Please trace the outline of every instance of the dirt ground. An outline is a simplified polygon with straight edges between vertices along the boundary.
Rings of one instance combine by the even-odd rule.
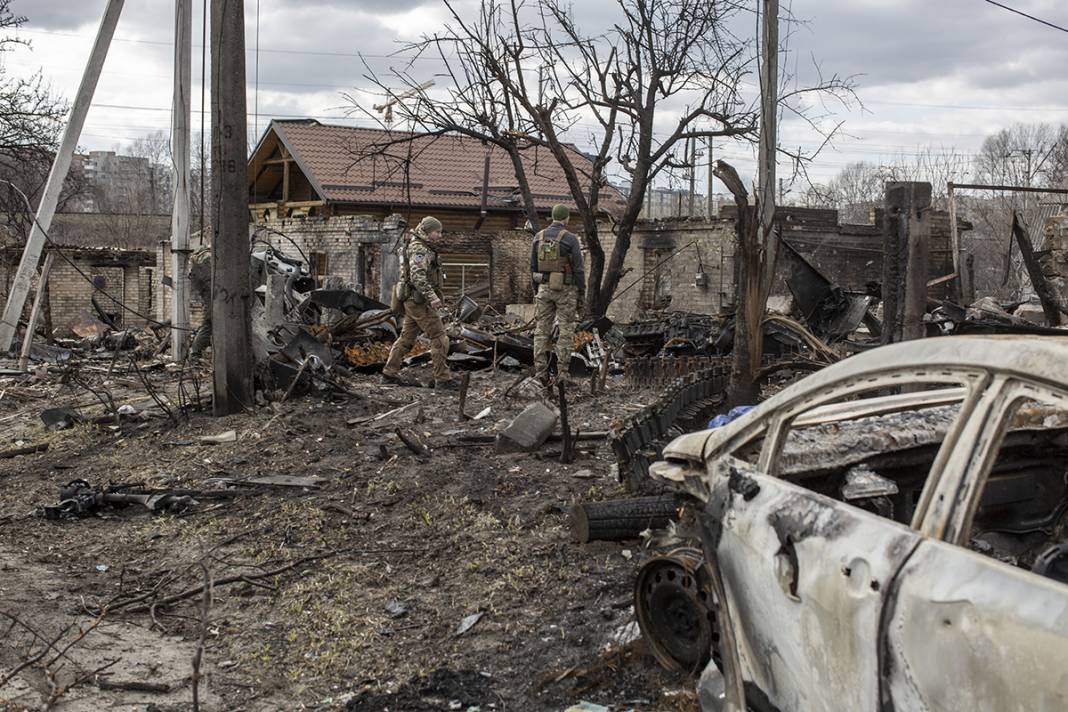
[[[620,710],[697,710],[689,681],[662,671],[627,630],[633,631],[632,585],[643,555],[639,543],[578,545],[569,541],[567,510],[576,501],[622,496],[607,443],[592,443],[573,465],[528,454],[496,455],[492,446],[459,444],[460,434],[493,433],[538,396],[528,388],[506,392],[515,373],[473,372],[466,413],[491,412],[480,420],[461,420],[457,394],[380,384],[370,375],[345,381],[355,395],[311,395],[217,420],[200,411],[173,422],[161,414],[131,373],[120,370],[93,382],[150,416],[47,433],[38,416],[41,408],[95,400],[85,389],[54,376],[0,378],[0,449],[48,442],[48,450],[0,461],[0,709],[117,710],[191,710],[195,688],[201,710],[564,710],[582,700]],[[152,487],[217,488],[216,478],[241,480],[269,474],[322,478],[319,487],[263,487],[231,499],[206,499],[184,514],[153,514],[136,505],[91,518],[48,521],[38,508],[56,501],[60,486],[79,477],[95,484],[138,481]],[[583,431],[599,431],[655,397],[610,380],[607,395],[575,395],[571,422]],[[394,432],[400,426],[418,434],[431,451],[422,457],[410,452]],[[147,374],[176,401],[174,374],[162,368]],[[235,430],[236,442],[204,445],[199,438]],[[375,421],[374,416],[408,405],[401,413]],[[200,678],[194,685],[194,659],[200,650]],[[152,690],[118,689],[146,683],[158,686]],[[43,657],[9,675],[43,650]]]

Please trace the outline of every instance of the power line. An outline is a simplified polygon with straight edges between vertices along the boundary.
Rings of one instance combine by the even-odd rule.
[[[1001,8],[1057,30],[1064,32],[1068,32],[1068,28],[1050,22],[1036,17],[1014,8],[1008,6],[994,0],[983,0],[987,3]]]
[[[412,60],[442,62],[443,60],[439,57],[428,55],[421,55],[413,57],[405,57],[395,54],[375,54],[356,52],[349,52],[334,50],[322,50],[318,51],[281,48],[264,48],[259,50],[264,53],[360,58],[373,59]],[[55,36],[90,40],[93,36],[77,34],[25,28],[20,28],[18,32],[24,32]],[[136,39],[115,37],[111,41],[138,44],[143,44],[167,47],[173,47],[173,41]],[[246,53],[254,53],[254,49],[246,48]],[[203,45],[192,45],[196,48]]]

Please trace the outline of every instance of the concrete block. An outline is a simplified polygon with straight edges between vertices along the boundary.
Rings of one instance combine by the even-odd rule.
[[[536,402],[524,409],[508,426],[504,431],[498,434],[495,445],[496,452],[501,453],[520,451],[534,452],[545,443],[556,427],[558,416],[556,412],[541,402]]]
[[[506,304],[506,314],[510,315],[514,315],[518,317],[525,323],[533,319],[535,312],[535,304]]]
[[[1020,305],[1012,315],[1032,323],[1045,326],[1046,322],[1044,310],[1040,304],[1028,302]]]

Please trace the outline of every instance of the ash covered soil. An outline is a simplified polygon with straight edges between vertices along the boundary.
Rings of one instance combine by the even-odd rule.
[[[638,543],[572,544],[566,514],[573,502],[626,496],[615,475],[608,443],[588,443],[572,465],[558,463],[559,443],[546,445],[544,459],[532,454],[496,455],[492,446],[460,444],[460,434],[493,433],[539,396],[521,388],[506,396],[515,374],[473,373],[465,412],[492,411],[480,421],[460,420],[458,394],[380,384],[370,376],[350,380],[355,396],[308,396],[221,419],[195,413],[175,424],[160,416],[116,426],[80,424],[69,430],[47,434],[36,416],[42,408],[87,397],[71,386],[46,382],[0,402],[4,439],[49,443],[48,451],[0,460],[0,636],[0,680],[42,646],[24,627],[53,636],[70,624],[92,629],[47,671],[33,664],[0,686],[0,709],[42,709],[67,680],[55,710],[192,710],[193,659],[203,639],[199,702],[203,710],[563,710],[583,699],[617,710],[697,710],[690,682],[661,670],[639,641],[612,642],[633,619],[631,587],[644,554]],[[270,487],[230,499],[210,499],[184,514],[152,514],[136,505],[85,519],[48,521],[35,514],[40,506],[55,503],[60,486],[78,477],[95,484],[139,481],[151,487],[211,488],[213,478],[243,479],[268,475],[315,476],[324,480],[318,489]],[[598,432],[656,396],[609,381],[608,394],[592,397],[584,381],[570,404],[572,428]],[[417,433],[431,450],[425,457],[412,453],[395,434],[399,427]],[[157,692],[105,689],[110,683],[159,683]],[[235,430],[237,442],[207,445],[198,438]],[[411,403],[412,407],[380,421],[369,418]],[[214,584],[206,618],[201,586]]]

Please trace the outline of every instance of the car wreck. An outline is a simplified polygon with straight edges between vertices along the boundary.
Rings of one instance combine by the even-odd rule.
[[[1068,534],[1068,341],[1054,337],[957,336],[895,344],[854,356],[795,383],[728,425],[678,437],[649,469],[652,478],[685,495],[686,504],[669,537],[671,550],[648,561],[639,573],[635,593],[639,624],[660,663],[701,674],[699,690],[703,710],[1068,710]]]

